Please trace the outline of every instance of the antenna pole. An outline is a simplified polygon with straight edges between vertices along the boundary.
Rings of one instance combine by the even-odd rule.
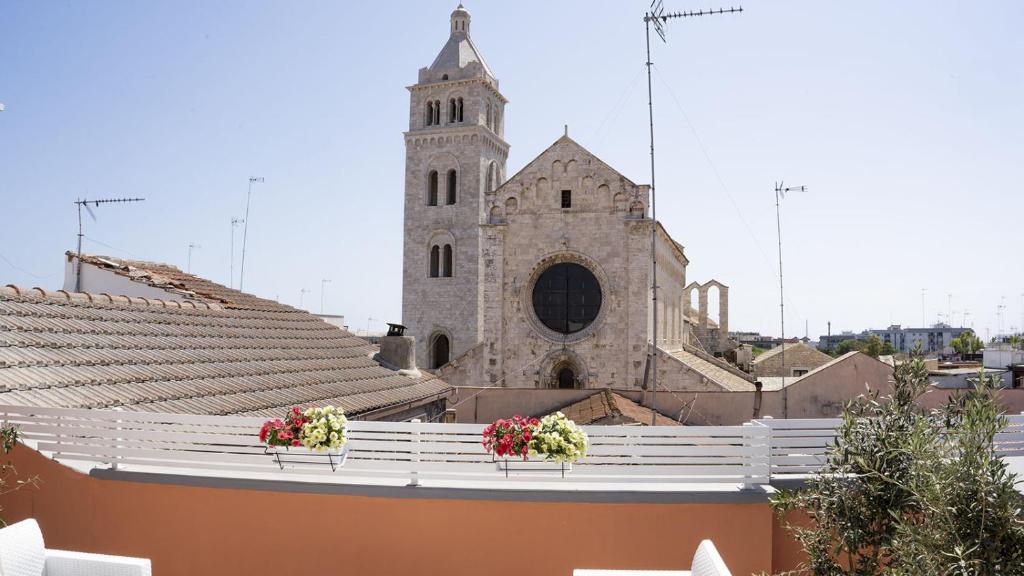
[[[82,211],[82,203],[76,200],[78,223],[77,248],[76,269],[75,292],[81,292],[81,269],[82,247],[83,236]]]
[[[780,352],[782,380],[782,388],[784,395],[783,418],[788,418],[788,407],[785,396],[785,360],[784,297],[781,232],[780,201],[781,183],[775,185],[775,192],[777,220],[778,249],[779,261],[780,299],[780,341],[781,350]]]
[[[202,247],[198,244],[191,241],[188,246],[188,251],[187,268],[186,272],[190,274],[192,250]]]
[[[321,315],[324,314],[324,303],[325,285],[331,282],[331,280],[325,278],[321,280],[321,292],[320,311]]]
[[[651,216],[651,295],[652,317],[650,378],[651,386],[651,426],[655,425],[657,410],[658,322],[657,294],[658,290],[657,277],[657,237],[655,159],[654,128],[653,118],[652,69],[650,42],[650,30],[653,22],[656,33],[665,42],[664,24],[670,19],[742,12],[742,7],[716,10],[664,13],[663,0],[653,0],[649,11],[644,14],[645,30],[649,120],[651,173],[650,194]]]
[[[231,250],[230,259],[230,265],[229,288],[233,288],[234,266],[234,232],[237,225],[244,222],[244,220],[239,218],[231,218],[231,233],[230,237],[231,239],[230,246]]]
[[[775,184],[775,201],[777,221],[779,272],[780,296],[780,355],[782,378],[781,382],[783,395],[783,418],[788,418],[788,396],[785,384],[786,373],[785,356],[785,331],[783,267],[781,233],[780,199],[784,198],[785,194],[789,192],[806,192],[806,186],[783,187],[783,181]]]
[[[652,403],[651,426],[656,424],[657,404],[658,344],[657,335],[658,321],[657,298],[657,272],[656,239],[657,226],[656,213],[655,158],[653,111],[650,40],[650,13],[645,20],[648,96],[650,145],[651,179],[651,248],[652,324],[652,364],[651,379]]]
[[[239,290],[243,290],[244,280],[244,274],[247,237],[247,231],[249,219],[249,210],[251,197],[251,193],[254,183],[258,182],[263,183],[265,178],[261,177],[250,177],[248,186],[245,216],[243,222],[244,222],[243,231],[243,240],[240,277]]]

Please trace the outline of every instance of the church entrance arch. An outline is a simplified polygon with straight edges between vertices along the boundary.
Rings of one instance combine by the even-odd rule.
[[[538,383],[540,387],[552,389],[582,389],[587,387],[588,372],[581,358],[572,350],[567,347],[549,352],[538,368]]]
[[[576,378],[574,370],[568,366],[563,366],[556,372],[554,385],[559,389],[572,389],[576,388]]]

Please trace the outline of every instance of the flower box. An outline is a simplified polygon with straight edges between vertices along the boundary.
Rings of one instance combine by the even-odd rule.
[[[509,477],[510,473],[559,473],[563,479],[566,473],[572,472],[572,462],[560,462],[544,460],[540,456],[534,457],[537,459],[507,458],[503,458],[495,457],[492,453],[492,460],[496,465],[496,469],[500,472],[504,472],[506,477]]]
[[[272,455],[282,470],[287,466],[295,468],[327,465],[334,471],[343,466],[347,460],[348,450],[348,444],[322,451],[313,450],[302,446],[267,446],[265,450],[266,454]]]

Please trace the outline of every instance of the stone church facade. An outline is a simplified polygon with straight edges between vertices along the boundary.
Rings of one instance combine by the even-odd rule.
[[[403,322],[416,339],[418,364],[438,371],[452,385],[540,388],[641,387],[645,382],[654,311],[651,301],[651,227],[655,225],[649,214],[649,186],[634,183],[565,135],[506,181],[507,144],[503,138],[504,99],[496,79],[470,38],[470,14],[460,6],[451,16],[450,38],[431,66],[420,70],[417,84],[410,87],[409,131],[405,133],[406,153],[403,301]],[[694,350],[692,340],[728,332],[709,329],[703,289],[699,311],[692,310],[689,296],[701,286],[686,282],[687,259],[682,248],[658,223],[656,233],[659,290],[658,345],[664,352],[659,385],[681,389],[726,387],[717,376],[705,376],[684,361],[696,353],[703,363],[717,362],[708,346]],[[727,288],[716,282],[727,319]]]

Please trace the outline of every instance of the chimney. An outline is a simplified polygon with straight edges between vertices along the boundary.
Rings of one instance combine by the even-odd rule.
[[[388,323],[389,329],[387,335],[380,338],[380,352],[378,356],[378,361],[390,368],[398,370],[416,370],[415,345],[415,337],[403,335],[406,327],[400,324]]]

